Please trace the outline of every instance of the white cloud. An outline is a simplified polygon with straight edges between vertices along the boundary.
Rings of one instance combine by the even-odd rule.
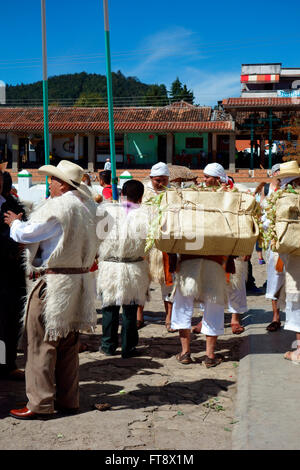
[[[174,28],[158,32],[150,37],[146,38],[144,42],[138,48],[139,51],[144,51],[144,54],[138,64],[133,68],[126,71],[126,75],[133,75],[143,79],[152,78],[154,73],[157,73],[161,67],[166,67],[167,65],[166,60],[170,60],[173,64],[172,69],[178,74],[180,75],[180,69],[176,72],[176,63],[178,64],[178,60],[184,60],[197,54],[199,60],[200,54],[193,42],[194,36],[193,32],[182,27],[174,27]],[[140,55],[137,55],[137,62],[138,62]],[[155,81],[161,83],[161,79]]]
[[[231,72],[215,72],[217,73],[199,71],[201,70],[189,67],[182,71],[181,79],[194,93],[195,99],[195,103],[202,105],[213,105],[217,104],[217,101],[231,97],[240,96],[240,75],[239,70]]]

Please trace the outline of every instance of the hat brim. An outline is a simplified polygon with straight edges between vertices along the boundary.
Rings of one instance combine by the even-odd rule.
[[[85,183],[81,183],[78,185],[68,178],[67,178],[65,174],[56,167],[52,165],[44,165],[38,169],[38,172],[42,175],[49,176],[53,176],[65,182],[80,192],[83,196],[88,197],[92,197],[84,190],[86,189],[82,186]]]
[[[282,179],[292,177],[296,177],[294,178],[300,177],[300,170],[299,172],[295,173],[297,172],[286,172],[280,173],[276,175],[278,179]]]

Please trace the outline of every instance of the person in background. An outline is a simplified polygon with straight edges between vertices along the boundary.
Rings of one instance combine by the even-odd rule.
[[[25,328],[27,341],[27,359],[25,371],[28,402],[24,408],[11,410],[10,415],[17,419],[36,419],[55,415],[55,407],[68,414],[77,412],[79,407],[79,362],[78,357],[79,331],[91,331],[95,328],[97,319],[95,306],[93,276],[90,270],[98,251],[99,241],[96,232],[97,219],[96,212],[96,205],[86,194],[82,181],[83,171],[81,167],[71,162],[62,160],[57,166],[45,165],[39,169],[40,174],[51,176],[50,197],[33,211],[28,222],[22,222],[20,214],[9,211],[4,214],[4,222],[9,225],[11,238],[17,242],[25,244],[27,249],[27,263],[29,271],[38,272],[40,277],[27,297]]]
[[[152,247],[148,256],[150,275],[152,281],[160,284],[162,297],[164,303],[166,315],[165,325],[168,332],[172,333],[176,331],[171,328],[172,302],[170,297],[173,289],[173,276],[170,270],[170,256],[166,253],[160,251],[154,247]],[[150,180],[145,185],[145,192],[143,198],[143,204],[147,204],[151,198],[156,196],[170,186],[169,183],[170,172],[168,166],[163,162],[159,162],[152,166],[150,173]],[[137,316],[138,329],[144,326],[143,305],[139,305]],[[173,263],[174,254],[171,257]]]
[[[296,349],[292,351],[288,351],[284,354],[284,358],[293,362],[299,365],[300,363],[300,256],[296,256],[292,254],[281,254],[280,257],[284,264],[285,270],[285,280],[286,302],[286,306],[285,310],[286,314],[286,319],[284,327],[285,330],[294,331],[296,334],[296,339],[295,343]],[[300,190],[300,170],[297,161],[291,161],[280,164],[280,171],[278,175],[281,184],[280,188],[285,189],[287,185],[291,185],[293,189],[297,189],[298,193]]]
[[[272,301],[272,307],[273,315],[272,322],[265,328],[270,332],[275,332],[281,327],[279,303],[279,298],[283,288],[285,279],[284,265],[278,254],[274,252],[268,247],[267,254],[267,271],[266,292],[265,297]],[[272,179],[270,184],[266,184],[261,192],[261,199],[260,199],[262,207],[264,208],[267,199],[272,193],[280,188],[280,181],[278,177],[280,170],[280,164],[274,164],[271,170]]]
[[[101,343],[100,352],[107,356],[114,355],[118,346],[118,331],[120,306],[122,306],[122,328],[121,332],[122,352],[122,358],[129,358],[138,355],[136,348],[138,341],[137,316],[138,305],[143,304],[147,299],[150,280],[149,276],[148,265],[144,257],[147,229],[147,210],[141,204],[144,188],[142,182],[131,180],[122,185],[121,204],[101,204],[101,215],[110,228],[109,232],[98,233],[100,235],[99,260],[97,280],[97,291],[102,309],[102,329],[103,333]],[[100,220],[98,227],[102,224]]]
[[[104,170],[111,170],[111,163],[109,158],[107,158],[104,166]]]
[[[112,194],[111,175],[111,171],[109,170],[104,170],[99,172],[98,177],[100,185],[101,186],[103,187],[102,195],[104,199],[111,200],[112,200]]]
[[[0,163],[0,340],[5,344],[5,364],[0,364],[0,379],[23,380],[25,379],[24,371],[18,369],[16,363],[18,342],[21,330],[21,319],[23,314],[24,302],[24,298],[26,295],[26,285],[25,272],[22,255],[22,248],[20,244],[15,242],[10,236],[10,231],[8,226],[4,220],[4,214],[8,211],[12,211],[18,215],[20,219],[25,220],[25,212],[24,208],[16,198],[11,194],[12,180],[9,173],[1,171],[2,166]]]

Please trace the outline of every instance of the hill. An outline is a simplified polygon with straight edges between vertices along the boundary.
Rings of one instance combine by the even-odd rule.
[[[49,105],[101,106],[106,105],[106,76],[97,74],[89,74],[85,72],[68,74],[49,77],[48,82],[48,91]],[[166,86],[163,84],[154,84],[150,85],[142,83],[135,77],[126,77],[119,71],[116,73],[112,72],[112,82],[113,86],[114,102],[116,106],[124,106],[137,105],[141,106],[152,105],[154,106],[165,105],[174,100],[183,99],[192,103],[194,98],[192,92],[188,91],[190,95],[186,95],[187,90],[186,85],[182,85],[178,78],[172,83],[180,84],[181,88],[176,87],[176,97],[173,92],[168,93]],[[42,105],[42,80],[31,84],[8,85],[6,89],[6,95],[7,105],[13,106]]]

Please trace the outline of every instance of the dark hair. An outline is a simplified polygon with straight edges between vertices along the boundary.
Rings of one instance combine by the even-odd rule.
[[[104,183],[106,184],[110,184],[111,182],[111,171],[109,170],[106,170],[99,172],[99,178],[103,179]]]
[[[12,188],[12,180],[11,176],[9,172],[6,171],[2,173],[3,175],[3,185],[2,194],[4,197],[8,196]]]
[[[126,182],[124,184],[121,192],[123,196],[126,196],[129,201],[136,203],[138,203],[142,197],[144,193],[144,186],[140,181],[136,180],[133,179]]]

